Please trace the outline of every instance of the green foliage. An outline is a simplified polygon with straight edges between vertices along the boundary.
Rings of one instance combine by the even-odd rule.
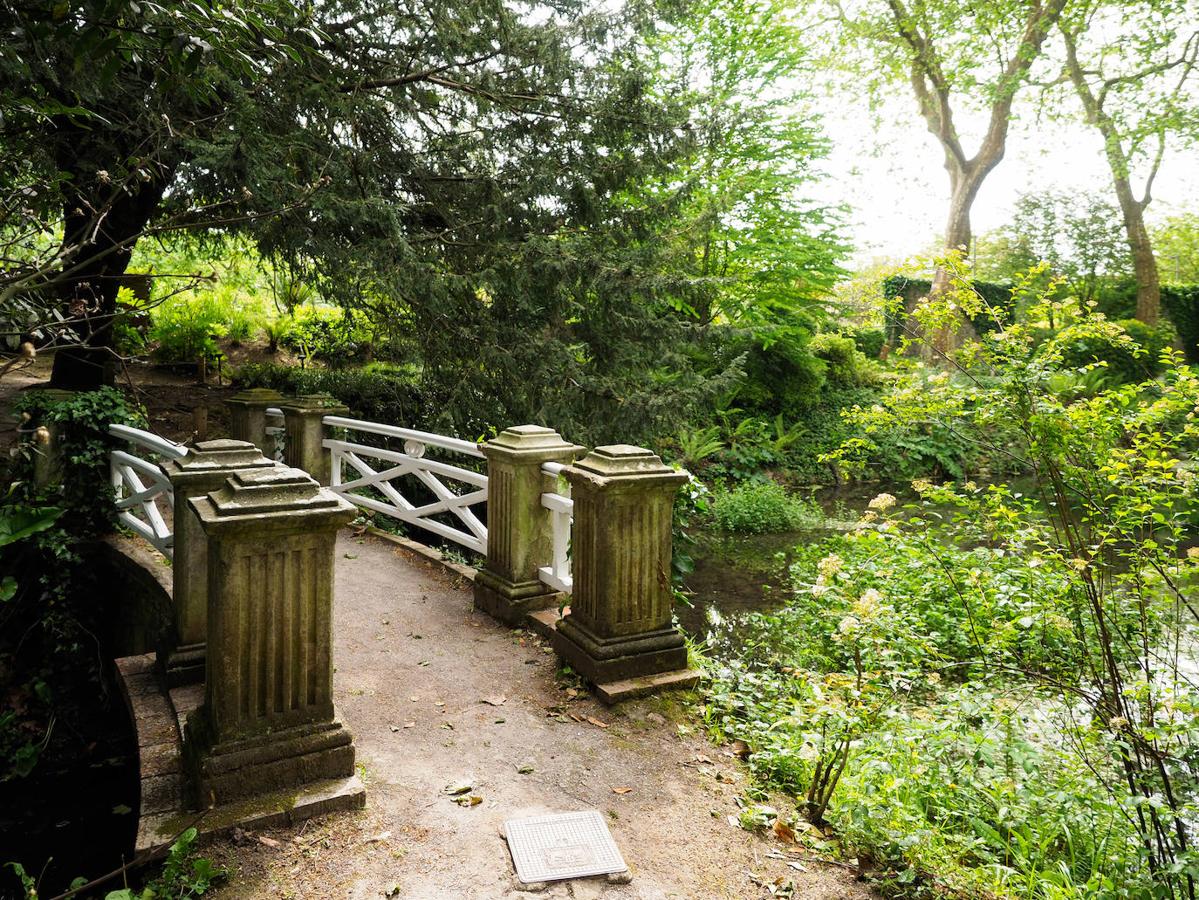
[[[318,360],[334,367],[340,367],[363,361],[371,355],[373,344],[371,333],[365,326],[362,315],[354,316],[338,308],[321,307],[305,309],[291,319],[280,320],[285,326],[278,340],[282,345],[309,360]]]
[[[1183,285],[1199,284],[1199,214],[1189,212],[1168,217],[1158,226],[1151,229],[1151,236],[1162,279],[1166,284]]]
[[[1199,364],[1199,284],[1166,284],[1161,287],[1161,301],[1163,309],[1173,324],[1181,341],[1184,356],[1188,363]]]
[[[926,279],[911,278],[903,274],[891,275],[883,281],[883,295],[887,303],[885,315],[885,330],[887,341],[891,346],[898,346],[906,335],[906,324],[907,314],[918,301],[928,296],[933,283]],[[1016,300],[1012,284],[1002,284],[980,281],[971,281],[969,287],[981,300],[980,309],[968,316],[977,334],[981,335],[993,332],[1002,323],[1010,322],[1015,313]]]
[[[1097,364],[1113,384],[1137,383],[1160,375],[1163,370],[1162,351],[1170,347],[1173,338],[1172,329],[1167,326],[1150,327],[1135,319],[1127,319],[1113,323],[1114,329],[1099,328],[1085,320],[1061,329],[1050,339],[1061,366],[1080,370]]]
[[[712,518],[717,527],[725,531],[753,534],[782,532],[811,526],[822,519],[819,507],[789,494],[781,485],[769,480],[743,482],[727,490],[715,492],[712,504]]]
[[[350,408],[353,415],[367,420],[410,427],[432,427],[433,423],[429,420],[426,401],[417,382],[417,373],[411,369],[405,370],[388,367],[381,371],[366,369],[336,369],[302,368],[272,364],[251,364],[240,367],[234,375],[234,384],[240,387],[269,387],[290,395],[324,392],[329,393]]]
[[[1012,221],[996,233],[981,238],[976,253],[976,269],[980,277],[1009,283],[1020,274],[1042,262],[1049,264],[1046,276],[1063,278],[1067,291],[1083,306],[1095,298],[1102,284],[1112,278],[1127,275],[1132,268],[1120,210],[1102,195],[1075,192],[1048,191],[1023,195],[1017,200]]]
[[[849,331],[849,335],[853,340],[859,351],[868,359],[878,359],[881,353],[886,340],[886,336],[882,328],[860,327]]]
[[[819,674],[847,688],[823,692],[843,714],[812,711],[812,717],[832,716],[812,744],[817,768],[789,768],[819,804],[829,799],[829,816],[881,858],[903,859],[900,879],[914,884],[927,877],[1006,896],[1187,897],[1193,851],[1185,823],[1199,800],[1199,785],[1188,762],[1199,750],[1193,714],[1199,703],[1191,683],[1174,675],[1190,666],[1195,610],[1189,599],[1199,585],[1199,552],[1187,549],[1199,509],[1199,482],[1186,459],[1199,447],[1199,376],[1168,350],[1159,379],[1100,387],[1083,395],[1056,390],[1055,379],[1074,371],[1066,356],[1073,340],[1083,337],[1137,348],[1125,329],[1094,314],[1070,326],[1066,338],[1038,341],[1029,325],[1010,325],[954,354],[960,381],[945,374],[854,415],[866,430],[904,429],[931,420],[974,425],[974,435],[1018,461],[1032,477],[1032,489],[918,484],[923,506],[907,519],[885,515],[894,498],[880,497],[838,556],[800,569],[793,615],[809,617],[788,646],[787,662],[813,670],[799,679],[806,686]],[[1002,743],[941,744],[937,722],[962,718],[946,701],[988,704],[963,720],[995,723],[1005,730]],[[856,799],[840,812],[826,761],[832,760]],[[949,753],[944,766],[915,760],[902,737],[912,732],[919,722],[921,756]],[[1019,719],[1006,715],[1003,695],[1027,697],[1032,709]],[[807,714],[801,705],[785,738],[798,748]],[[743,722],[735,704],[724,707],[737,717],[718,728],[755,728],[760,712]],[[928,686],[962,681],[969,691],[944,695]],[[943,778],[956,767],[951,784],[969,787],[959,798],[945,792]],[[1051,297],[1032,302],[1030,319],[1041,321]],[[835,627],[816,618],[825,608],[844,615]],[[920,310],[922,330],[943,311]],[[949,260],[957,291],[966,287]],[[820,601],[814,611],[802,599],[803,593]],[[1007,781],[990,772],[1008,767]],[[1002,446],[992,444],[1002,422]]]
[[[24,393],[16,405],[31,426],[53,424],[60,435],[59,446],[65,462],[61,487],[38,490],[31,481],[34,459],[44,446],[32,440],[21,445],[10,466],[11,487],[0,505],[0,654],[0,669],[9,673],[12,708],[0,717],[0,781],[29,775],[50,744],[55,718],[69,723],[73,712],[67,700],[98,680],[100,661],[94,644],[99,610],[92,573],[80,553],[84,545],[114,527],[115,507],[108,473],[109,423],[137,424],[138,419],[117,390],[106,389],[62,399],[38,390]]]
[[[109,892],[105,896],[105,900],[155,900],[159,898],[175,898],[181,900],[202,896],[213,886],[227,877],[229,873],[213,864],[211,860],[196,855],[197,830],[193,827],[186,830],[171,846],[161,873],[139,891],[127,888]]]

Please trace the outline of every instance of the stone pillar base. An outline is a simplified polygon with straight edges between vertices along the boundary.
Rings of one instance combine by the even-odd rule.
[[[164,654],[160,653],[159,657],[166,685],[169,689],[194,684],[201,684],[205,681],[206,647],[205,642],[176,647]]]
[[[594,635],[574,622],[570,615],[558,622],[551,636],[551,644],[556,653],[580,675],[593,684],[602,684],[687,669],[687,651],[683,637],[674,627],[622,637],[602,638]]]
[[[562,593],[553,590],[540,581],[513,584],[481,569],[474,578],[474,607],[511,626],[522,626],[528,613],[560,606],[563,599]]]
[[[188,758],[196,804],[200,808],[222,806],[234,801],[278,790],[295,789],[304,784],[353,776],[355,755],[351,732],[337,721],[326,723],[303,725],[244,740],[220,744],[205,753],[197,754],[193,741],[185,740],[184,751]],[[188,731],[191,738],[192,724],[189,720]]]

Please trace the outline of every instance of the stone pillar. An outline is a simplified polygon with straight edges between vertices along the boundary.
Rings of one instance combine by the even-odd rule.
[[[322,419],[329,415],[344,416],[350,411],[329,394],[311,394],[284,401],[281,405],[284,414],[286,434],[285,451],[285,461],[287,465],[305,471],[325,487],[330,484],[331,468],[331,454],[322,445],[327,433]]]
[[[552,562],[551,512],[540,505],[541,494],[552,489],[554,481],[543,476],[541,465],[547,462],[570,463],[583,448],[566,442],[552,429],[534,425],[523,425],[507,429],[481,448],[488,461],[488,532],[486,561],[474,580],[474,602],[476,607],[509,624],[522,624],[526,613],[553,606],[558,593],[540,581],[538,570]]]
[[[597,447],[584,459],[563,471],[571,485],[574,508],[572,543],[573,594],[569,614],[559,621],[551,637],[554,650],[585,679],[600,687],[601,699],[610,699],[602,685],[687,669],[687,653],[683,636],[672,626],[671,558],[673,501],[679,485],[686,481],[686,474],[671,469],[649,450],[626,445]]]
[[[274,448],[272,443],[268,441],[265,429],[265,409],[278,406],[284,399],[283,395],[273,389],[261,388],[253,388],[241,392],[227,399],[225,403],[230,412],[230,434],[233,439],[250,442],[269,458],[274,459]]]
[[[203,681],[207,625],[208,581],[208,540],[190,504],[191,499],[220,489],[231,474],[240,470],[273,468],[274,464],[251,442],[222,439],[195,443],[183,459],[164,462],[162,466],[173,487],[174,503],[173,508],[174,538],[172,563],[174,632],[173,645],[163,659],[169,687]]]
[[[195,798],[202,807],[252,795],[295,788],[305,783],[353,776],[354,751],[350,733],[335,718],[332,696],[332,624],[334,549],[337,529],[357,515],[354,507],[297,469],[277,467],[236,471],[220,490],[189,501],[208,539],[208,646],[204,703],[187,721],[184,752]]]

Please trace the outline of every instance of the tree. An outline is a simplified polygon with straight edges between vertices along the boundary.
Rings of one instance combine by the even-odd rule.
[[[610,199],[645,172],[668,163],[687,139],[676,129],[686,110],[673,99],[648,97],[651,74],[635,56],[661,20],[652,4],[630,4],[612,13],[593,13],[570,0],[532,13],[491,0],[436,7],[357,0],[300,7],[286,2],[242,4],[238,15],[196,4],[91,0],[65,8],[3,6],[3,31],[17,39],[3,48],[4,168],[5,232],[19,247],[5,276],[5,300],[34,294],[48,320],[67,324],[79,350],[57,354],[54,381],[64,386],[90,387],[112,376],[111,336],[118,288],[135,241],[184,229],[203,233],[249,232],[265,255],[338,302],[396,316],[401,326],[452,337],[454,351],[427,369],[454,368],[478,337],[504,343],[510,335],[486,334],[478,310],[511,311],[479,302],[528,286],[531,270],[516,272],[515,265],[542,266],[547,291],[560,290],[569,273],[552,265],[568,249],[602,254],[615,228]],[[592,291],[603,263],[590,255],[583,261]]]
[[[670,93],[680,81],[687,91],[694,150],[681,160],[665,183],[651,187],[656,192],[677,190],[678,182],[688,186],[687,201],[680,211],[679,266],[707,288],[694,311],[701,324],[715,321],[770,330],[804,315],[813,316],[843,273],[838,264],[847,251],[836,234],[841,212],[805,200],[803,188],[818,176],[815,165],[827,153],[827,143],[807,108],[812,94],[803,85],[814,67],[809,49],[790,5],[782,0],[699,0],[689,11],[686,21],[660,44],[658,77],[663,91]]]
[[[845,37],[870,51],[861,56],[858,67],[868,86],[878,93],[906,81],[914,93],[919,114],[940,145],[950,184],[950,199],[944,238],[945,250],[968,252],[972,238],[970,211],[984,181],[1004,157],[1017,94],[1024,87],[1048,37],[1062,13],[1067,0],[1028,1],[1012,0],[983,4],[931,0],[877,0],[850,11],[838,6]],[[982,112],[987,123],[974,153],[969,153],[959,127],[959,112],[968,108]],[[943,267],[934,278],[933,292],[941,292],[948,282]],[[937,340],[941,350],[951,337],[947,334]]]
[[[1171,216],[1150,232],[1160,265],[1160,270],[1164,281],[1180,284],[1199,284],[1199,214],[1192,212]]]
[[[73,4],[4,4],[0,9],[0,29],[8,37],[0,53],[0,198],[0,242],[6,262],[0,278],[0,310],[13,329],[29,330],[40,324],[44,341],[70,339],[76,346],[56,356],[54,381],[63,387],[92,386],[112,378],[112,320],[122,277],[136,241],[146,233],[165,234],[180,228],[235,223],[253,216],[236,194],[189,207],[175,198],[197,144],[229,130],[228,108],[266,94],[273,70],[302,58],[303,18],[286,2],[243,4],[237,11],[205,5],[140,3],[129,0],[92,0]]]
[[[1152,188],[1170,142],[1193,141],[1199,134],[1199,99],[1194,85],[1199,57],[1199,12],[1192,0],[1145,0],[1133,4],[1093,1],[1077,5],[1059,23],[1065,50],[1065,74],[1081,102],[1086,121],[1100,131],[1122,217],[1137,283],[1136,318],[1151,325],[1158,321],[1161,288],[1158,268],[1144,214],[1152,199]],[[1139,193],[1132,185],[1138,172],[1142,181]]]
[[[1095,299],[1102,277],[1124,275],[1130,267],[1128,250],[1118,209],[1100,195],[1051,191],[1023,195],[1017,200],[1011,222],[994,233],[980,237],[976,250],[975,275],[988,280],[1011,282],[1040,262],[1049,263],[1048,275],[1064,278],[1069,292],[1083,305]]]

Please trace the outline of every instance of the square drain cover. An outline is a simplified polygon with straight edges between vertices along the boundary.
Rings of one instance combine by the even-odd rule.
[[[508,844],[519,880],[524,884],[593,876],[626,871],[627,867],[600,813],[594,810],[507,820],[504,826]]]

